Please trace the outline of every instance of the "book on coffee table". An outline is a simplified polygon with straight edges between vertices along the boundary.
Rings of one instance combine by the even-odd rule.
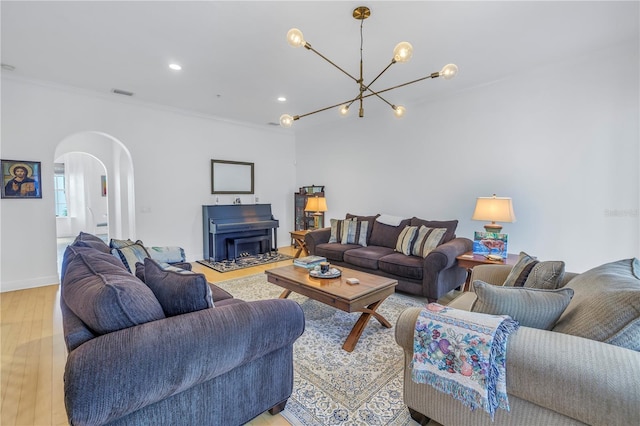
[[[325,257],[312,255],[308,256],[294,259],[293,263],[296,266],[304,267],[308,269],[311,269],[323,262],[326,262],[327,259]]]

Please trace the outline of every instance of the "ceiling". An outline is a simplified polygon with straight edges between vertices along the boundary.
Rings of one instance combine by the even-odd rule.
[[[355,82],[306,49],[289,47],[285,35],[290,28],[298,27],[312,46],[355,77],[359,74],[360,23],[350,15],[355,7],[365,5],[371,8],[371,17],[364,21],[364,83],[371,80],[390,62],[394,46],[401,41],[411,41],[415,52],[410,63],[393,65],[371,88],[380,90],[439,71],[446,63],[456,63],[460,70],[455,80],[431,79],[388,92],[385,96],[391,103],[406,105],[409,115],[413,104],[435,101],[453,93],[506,78],[510,75],[639,38],[639,2],[549,1],[409,1],[286,1],[66,1],[1,1],[1,61],[16,68],[12,71],[2,70],[3,75],[93,91],[122,100],[123,96],[111,93],[114,88],[135,93],[126,101],[147,103],[259,126],[271,126],[283,113],[302,114],[355,97],[358,88]],[[294,124],[294,129],[339,119],[337,109],[303,118]],[[365,117],[391,115],[387,105],[373,97],[365,100]],[[182,71],[171,71],[167,65],[173,61],[182,65]],[[287,103],[277,102],[277,96],[287,96]]]

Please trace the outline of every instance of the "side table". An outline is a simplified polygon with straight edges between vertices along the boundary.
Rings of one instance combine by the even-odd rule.
[[[298,259],[303,252],[305,257],[309,255],[309,253],[304,240],[306,234],[311,231],[307,230],[299,230],[297,231],[290,231],[291,238],[294,240],[294,244],[298,245],[298,249],[293,257]]]
[[[467,277],[462,291],[468,291],[470,288],[470,281],[472,269],[477,265],[496,264],[515,265],[519,259],[519,255],[513,254],[508,254],[506,259],[495,261],[487,259],[485,256],[471,253],[473,252],[468,252],[456,257],[459,266],[463,268],[467,269]]]

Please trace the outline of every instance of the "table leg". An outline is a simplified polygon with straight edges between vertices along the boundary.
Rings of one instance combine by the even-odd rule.
[[[288,297],[291,293],[293,291],[286,289],[280,294],[279,298],[282,299],[284,299]]]
[[[348,352],[352,352],[353,351],[371,316],[374,316],[380,323],[380,324],[386,328],[391,328],[392,324],[388,321],[379,313],[375,311],[386,298],[373,303],[361,310],[362,312],[361,316],[359,317],[343,345],[342,349]]]

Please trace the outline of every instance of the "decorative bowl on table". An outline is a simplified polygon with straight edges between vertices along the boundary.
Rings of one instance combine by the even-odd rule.
[[[319,278],[336,278],[341,276],[341,272],[339,269],[335,268],[331,268],[326,272],[324,273],[319,270],[317,270],[313,269],[309,271],[309,275],[312,277]]]

